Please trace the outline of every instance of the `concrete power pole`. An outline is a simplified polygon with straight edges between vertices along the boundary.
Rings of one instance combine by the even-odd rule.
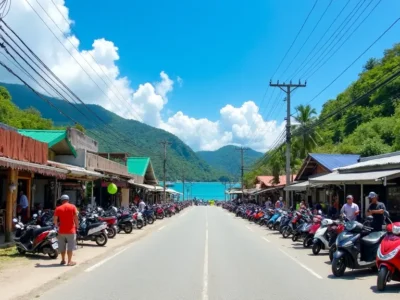
[[[244,152],[248,150],[249,150],[249,148],[241,147],[240,148],[236,148],[236,150],[241,152],[241,188],[242,195],[241,197],[243,201],[244,195]]]
[[[296,89],[300,87],[306,87],[306,81],[303,85],[299,80],[299,84],[293,84],[290,80],[290,83],[279,83],[279,80],[275,84],[270,81],[270,87],[279,87],[282,91],[286,93],[287,110],[286,125],[286,186],[290,185],[291,179],[291,152],[290,154],[291,148],[291,128],[290,112],[291,108],[290,104],[291,98],[291,93]],[[292,205],[290,197],[290,192],[286,190],[286,200],[290,202],[288,206]]]
[[[166,141],[162,141],[161,144],[163,145],[164,151],[163,168],[163,183],[164,181],[163,188],[163,198],[165,202],[166,200],[166,170],[167,152],[167,146],[171,144],[170,142]]]
[[[185,201],[185,169],[186,168],[182,167],[182,177],[183,193],[183,201]]]

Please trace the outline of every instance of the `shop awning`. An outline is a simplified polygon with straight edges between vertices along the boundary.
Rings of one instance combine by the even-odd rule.
[[[301,182],[290,185],[285,187],[284,190],[287,191],[304,191],[310,186],[310,182],[308,181],[303,181],[305,182]]]
[[[27,162],[12,159],[4,157],[0,157],[0,166],[13,169],[28,171],[36,173],[47,176],[55,177],[61,179],[65,179],[68,172],[67,170],[62,169],[45,165],[43,165]]]
[[[94,179],[100,178],[104,178],[106,176],[98,172],[87,170],[84,168],[77,166],[61,163],[60,162],[48,161],[48,164],[58,168],[67,170],[69,172],[68,175],[70,175],[78,177],[84,177]]]
[[[159,191],[163,191],[163,187],[151,185],[146,184],[142,184],[129,181],[129,183],[133,185],[138,187],[143,188],[150,191],[154,191],[158,192]]]
[[[314,178],[310,178],[309,181],[312,184],[382,184],[382,181],[386,179],[387,180],[398,177],[400,177],[400,170],[386,170],[384,171],[365,172],[355,173],[340,173],[336,172],[320,176]]]
[[[172,194],[183,194],[179,192],[174,190],[175,189],[171,189],[170,188],[166,189],[166,192]]]
[[[277,186],[279,187],[274,187],[265,189],[259,190],[253,193],[252,195],[256,195],[261,194],[266,192],[275,190],[279,188],[281,188],[281,186]]]

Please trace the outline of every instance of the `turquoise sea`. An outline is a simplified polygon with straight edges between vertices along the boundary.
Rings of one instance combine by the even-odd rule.
[[[198,198],[196,199],[213,200],[225,200],[225,184],[218,182],[195,182],[191,183],[185,182],[185,200],[188,199],[189,194],[189,199]],[[183,193],[183,184],[180,182],[178,182],[173,185],[168,187],[179,192]],[[230,187],[240,188],[240,184],[227,184],[226,186],[227,190]],[[228,194],[226,199],[230,199]],[[180,198],[182,201],[182,194]]]

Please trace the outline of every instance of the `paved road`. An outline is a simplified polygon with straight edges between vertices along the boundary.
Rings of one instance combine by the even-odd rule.
[[[375,293],[376,276],[368,271],[354,272],[342,279],[334,279],[330,277],[330,265],[326,263],[330,259],[325,255],[313,256],[310,249],[306,249],[267,230],[237,218],[218,207],[193,207],[170,220],[168,224],[156,232],[112,254],[105,260],[91,267],[77,276],[41,295],[40,299],[109,300],[127,299],[150,300],[160,299],[167,300],[220,300],[309,299],[340,300],[369,299],[399,299],[400,285],[395,285],[384,295]]]

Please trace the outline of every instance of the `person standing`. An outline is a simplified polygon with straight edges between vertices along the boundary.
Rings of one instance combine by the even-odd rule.
[[[143,213],[145,209],[146,205],[144,201],[142,200],[144,199],[141,199],[138,206],[138,209],[140,213]]]
[[[23,223],[27,222],[27,218],[28,208],[29,204],[27,196],[25,195],[23,191],[20,191],[19,206],[20,204],[21,210],[21,218]]]
[[[367,215],[373,217],[372,228],[376,231],[382,231],[382,227],[384,224],[384,213],[386,209],[385,205],[381,202],[378,202],[378,195],[374,192],[370,192],[368,196],[371,202],[367,211]]]
[[[344,204],[340,212],[345,214],[345,215],[349,221],[356,221],[360,211],[358,205],[353,202],[354,200],[353,196],[351,195],[349,195],[346,197],[347,203]]]
[[[65,265],[72,266],[76,265],[76,262],[72,261],[73,252],[76,246],[76,232],[79,226],[78,213],[77,209],[75,205],[69,203],[69,195],[62,195],[60,199],[61,201],[61,205],[57,207],[55,211],[53,220],[55,225],[59,224],[58,231],[58,236],[59,250],[62,256],[61,265]],[[65,261],[65,255],[67,254],[68,262]]]
[[[336,219],[337,217],[337,216],[339,209],[339,202],[338,198],[335,198],[333,203],[329,210],[328,215],[330,217],[333,219]]]
[[[268,200],[265,202],[265,206],[267,210],[268,209],[271,208],[272,204],[271,200],[268,196]]]

